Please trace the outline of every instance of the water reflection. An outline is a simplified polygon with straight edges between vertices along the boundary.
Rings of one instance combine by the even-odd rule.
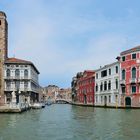
[[[13,140],[17,139],[22,140],[32,139],[37,140],[47,140],[45,139],[52,140],[113,140],[135,140],[139,139],[140,135],[140,119],[139,121],[140,111],[138,110],[131,110],[109,109],[97,108],[89,107],[85,107],[65,105],[52,105],[41,110],[33,110],[20,114],[0,114],[0,140]]]

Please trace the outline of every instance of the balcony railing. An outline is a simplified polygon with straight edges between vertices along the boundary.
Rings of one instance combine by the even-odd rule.
[[[22,88],[22,87],[17,89],[16,87],[7,87],[6,86],[5,91],[18,91],[16,90],[23,91],[31,91],[31,89],[29,88]]]
[[[25,79],[30,79],[30,77],[24,76],[5,76],[4,79],[13,80],[11,79],[16,79],[20,80]]]
[[[131,84],[133,84],[137,82],[136,78],[131,78],[130,81]]]
[[[112,90],[116,93],[119,93],[119,89],[114,89]]]
[[[140,78],[138,78],[138,83],[140,83]]]
[[[124,80],[120,80],[120,83],[121,85],[125,85],[126,81]]]

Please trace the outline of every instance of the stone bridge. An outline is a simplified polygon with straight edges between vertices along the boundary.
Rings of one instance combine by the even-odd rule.
[[[69,99],[57,98],[55,99],[55,103],[62,104],[69,104],[73,102]]]

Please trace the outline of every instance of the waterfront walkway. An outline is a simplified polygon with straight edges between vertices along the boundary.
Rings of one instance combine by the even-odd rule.
[[[11,103],[9,104],[5,104],[0,106],[0,113],[20,113],[29,109],[29,107],[30,109],[29,104],[25,103],[15,104],[17,103]]]

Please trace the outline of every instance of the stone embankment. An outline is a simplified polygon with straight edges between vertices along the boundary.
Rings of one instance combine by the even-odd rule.
[[[30,108],[29,104],[23,103],[18,104],[14,103],[9,103],[11,104],[5,104],[0,106],[0,113],[19,113],[29,110]]]

